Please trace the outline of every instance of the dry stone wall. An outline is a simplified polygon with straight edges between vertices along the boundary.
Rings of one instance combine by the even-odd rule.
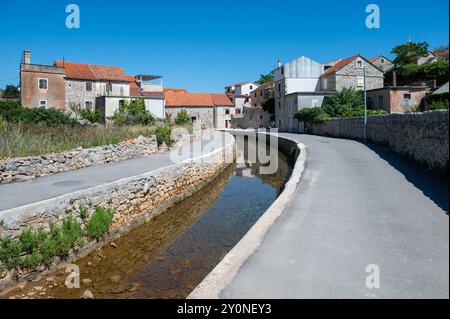
[[[449,114],[448,110],[439,110],[422,113],[394,114],[386,116],[372,116],[368,118],[367,131],[367,137],[369,141],[386,146],[396,152],[417,162],[435,172],[448,174],[449,154]],[[361,116],[356,118],[333,119],[322,124],[316,124],[311,127],[311,133],[315,134],[328,136],[362,140],[364,137],[364,120]]]

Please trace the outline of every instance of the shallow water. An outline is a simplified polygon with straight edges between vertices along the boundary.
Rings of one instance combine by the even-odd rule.
[[[117,249],[108,245],[75,263],[79,266],[81,279],[89,279],[93,282],[92,286],[75,289],[68,289],[62,285],[54,289],[51,295],[57,298],[79,298],[86,288],[92,291],[96,298],[185,298],[220,261],[247,232],[278,196],[291,170],[283,153],[271,152],[278,157],[278,171],[271,175],[259,175],[259,163],[232,164],[216,179],[210,185],[141,226],[115,241]]]

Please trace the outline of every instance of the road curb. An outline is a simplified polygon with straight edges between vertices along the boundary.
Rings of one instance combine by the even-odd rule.
[[[307,147],[302,143],[297,143],[297,151],[298,154],[294,168],[290,177],[285,185],[285,189],[247,233],[210,273],[204,279],[186,299],[219,299],[221,293],[232,281],[241,267],[246,261],[259,247],[263,241],[266,234],[279,217],[280,217],[292,198],[304,172],[307,155]],[[279,139],[285,139],[291,141],[296,142],[288,138],[277,135]]]

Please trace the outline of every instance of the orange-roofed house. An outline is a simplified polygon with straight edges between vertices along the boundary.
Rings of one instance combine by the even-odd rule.
[[[180,90],[166,89],[165,94],[165,104],[166,116],[173,121],[176,119],[178,113],[182,111],[186,111],[192,122],[198,123],[205,127],[225,128],[230,127],[231,115],[234,114],[234,105],[227,96],[226,94],[196,93],[190,93],[184,90]]]
[[[162,78],[158,76],[146,75],[131,76],[126,74],[122,67],[107,66],[56,60],[53,65],[40,65],[31,63],[31,51],[25,50],[20,68],[21,102],[23,106],[35,108],[36,107],[64,109],[71,110],[80,109],[100,110],[105,119],[111,117],[119,107],[127,101],[138,98],[144,99],[147,110],[158,118],[164,118],[165,113],[164,106],[164,97],[162,84],[149,83],[150,80]]]

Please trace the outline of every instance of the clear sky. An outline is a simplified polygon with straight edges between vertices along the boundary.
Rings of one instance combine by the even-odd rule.
[[[194,92],[222,92],[224,86],[236,82],[257,80],[259,74],[268,72],[274,68],[279,57],[286,62],[301,55],[305,55],[320,62],[346,57],[359,53],[369,58],[381,54],[389,56],[393,46],[406,42],[410,38],[415,42],[427,41],[431,48],[448,43],[449,31],[449,0],[414,0],[402,1],[385,0],[295,1],[273,0],[219,1],[215,0],[165,1],[71,0],[9,1],[1,0],[0,5],[0,89],[7,84],[18,84],[18,70],[22,49],[32,50],[32,63],[43,64],[52,64],[54,60],[64,58],[69,61],[122,66],[128,74],[157,74],[164,75],[164,86],[185,88]],[[369,29],[365,27],[365,6],[371,3],[379,5],[381,12],[381,29]],[[65,7],[71,3],[77,4],[81,11],[81,29],[67,29]]]

